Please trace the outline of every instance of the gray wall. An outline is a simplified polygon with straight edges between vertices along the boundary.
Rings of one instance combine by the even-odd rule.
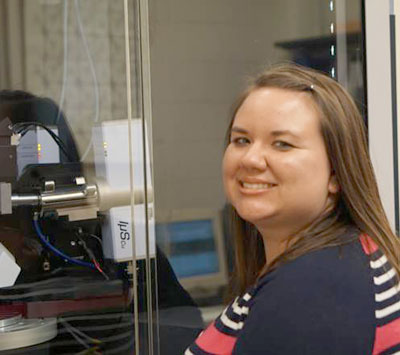
[[[288,58],[287,53],[273,46],[275,42],[323,35],[329,33],[329,26],[332,15],[329,11],[328,2],[314,0],[150,0],[150,21],[154,159],[156,208],[162,212],[171,209],[204,208],[220,209],[224,202],[220,171],[224,137],[229,117],[230,108],[237,94],[243,87],[247,77],[257,72],[266,65]]]

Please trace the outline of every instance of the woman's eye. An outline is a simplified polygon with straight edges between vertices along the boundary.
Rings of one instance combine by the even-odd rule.
[[[233,143],[237,145],[244,145],[248,143],[249,143],[249,139],[245,137],[235,137],[231,139],[231,143]]]
[[[273,146],[274,146],[282,150],[288,150],[294,146],[289,143],[282,141],[275,141],[274,143],[273,141]]]

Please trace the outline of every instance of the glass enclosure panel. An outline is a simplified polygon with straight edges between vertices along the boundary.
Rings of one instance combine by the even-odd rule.
[[[230,118],[231,108],[237,96],[246,86],[247,79],[272,64],[284,61],[291,61],[323,71],[338,80],[348,88],[363,109],[365,101],[362,18],[362,2],[358,0],[259,0],[246,1],[240,0],[201,1],[191,0],[149,0],[149,14],[152,84],[154,181],[156,202],[156,238],[159,248],[167,257],[180,282],[199,307],[192,306],[190,299],[183,297],[173,313],[163,302],[159,302],[160,324],[174,324],[174,319],[179,319],[181,327],[186,329],[185,337],[174,337],[172,342],[163,341],[161,325],[160,329],[161,343],[166,348],[174,346],[180,354],[201,329],[222,312],[234,257],[227,203],[222,186],[221,167],[226,132]],[[158,276],[159,287],[165,282]],[[201,319],[196,311],[201,310]],[[192,309],[185,314],[182,310]]]
[[[0,352],[7,354],[113,354],[152,353],[154,300],[151,274],[155,267],[155,233],[151,163],[151,140],[147,135],[149,131],[149,95],[148,74],[143,75],[142,59],[146,57],[146,20],[145,7],[136,0],[0,0],[0,125],[1,145],[0,160],[4,167],[1,174],[0,257]]]
[[[324,71],[347,87],[363,110],[365,102],[362,15],[362,1],[356,0],[201,0],[0,0],[0,161],[4,167],[0,172],[0,354],[64,354],[83,353],[128,354],[181,354],[199,332],[222,311],[234,260],[229,207],[223,192],[221,169],[225,135],[233,102],[246,85],[247,78],[273,63],[291,61]]]

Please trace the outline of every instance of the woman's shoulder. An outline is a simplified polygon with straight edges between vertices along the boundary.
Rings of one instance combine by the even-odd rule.
[[[299,257],[280,266],[275,270],[260,279],[258,284],[258,288],[270,287],[271,283],[275,287],[281,283],[283,287],[288,281],[293,287],[300,287],[303,291],[308,291],[307,286],[312,289],[327,286],[332,286],[337,283],[343,286],[347,284],[352,288],[362,287],[363,288],[371,286],[370,256],[365,252],[363,244],[363,235],[359,234],[357,238],[353,238],[350,242],[337,246],[324,248],[307,253]]]
[[[268,297],[281,301],[285,298],[275,296],[284,294],[292,303],[291,297],[298,299],[302,297],[308,300],[318,298],[314,307],[334,299],[339,302],[342,308],[346,306],[356,308],[362,299],[372,307],[374,300],[373,277],[373,270],[371,266],[371,256],[365,252],[362,233],[358,237],[347,243],[339,246],[325,248],[305,254],[280,266],[276,269],[260,279],[256,287],[255,293],[258,297],[265,293]]]
[[[373,347],[376,322],[375,317],[375,304],[372,277],[369,268],[369,258],[364,252],[360,240],[356,240],[340,247],[332,247],[309,253],[281,266],[261,279],[256,288],[251,304],[249,313],[236,345],[236,353],[243,351],[263,351],[267,345],[272,353],[322,353],[331,354],[344,353],[361,354],[370,353]]]
[[[400,286],[394,270],[386,257],[368,236],[361,234],[351,242],[341,246],[328,248],[309,253],[281,266],[261,279],[255,290],[248,317],[236,345],[235,350],[238,354],[244,351],[263,351],[267,345],[271,353],[324,353],[328,354],[347,353],[358,354],[387,352],[388,354],[400,350]]]

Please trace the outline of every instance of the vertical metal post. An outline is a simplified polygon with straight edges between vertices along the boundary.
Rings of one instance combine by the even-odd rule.
[[[399,161],[398,140],[398,121],[397,92],[397,76],[396,43],[396,18],[395,13],[394,0],[390,0],[390,37],[391,51],[390,49],[391,57],[391,77],[392,99],[392,115],[393,137],[393,162],[394,184],[394,198],[395,220],[395,229],[397,235],[399,232],[399,172],[398,165]]]
[[[390,223],[394,230],[396,227],[396,218],[395,195],[394,161],[393,122],[393,105],[392,78],[390,30],[390,6],[393,0],[365,0],[365,22],[366,44],[367,87],[369,148],[377,179],[380,193],[383,204]]]
[[[134,190],[134,165],[133,158],[134,160],[132,134],[132,104],[131,81],[130,52],[129,20],[129,15],[128,0],[124,0],[124,23],[125,45],[126,78],[127,92],[128,137],[130,176],[131,198],[131,224],[132,246],[132,275],[134,311],[135,353],[139,354],[139,344],[138,297],[137,293],[138,289],[136,263],[137,265],[136,256],[136,235],[134,225],[134,207],[135,203]]]
[[[149,215],[149,210],[147,194],[147,186],[150,184],[154,186],[153,182],[148,181],[147,161],[149,160],[151,167],[153,162],[152,157],[152,137],[151,133],[152,121],[151,92],[150,61],[149,26],[148,0],[139,0],[140,42],[140,57],[141,61],[140,65],[142,76],[142,104],[143,114],[142,118],[143,136],[144,168],[145,206],[145,212],[146,248],[146,285],[147,307],[148,335],[148,355],[154,355],[154,337],[153,314],[153,293],[157,293],[157,289],[152,288],[152,276],[150,252]],[[149,156],[147,156],[146,142],[149,142],[150,151]],[[155,287],[157,284],[157,274],[155,280]],[[153,175],[150,171],[150,178],[153,179]]]

